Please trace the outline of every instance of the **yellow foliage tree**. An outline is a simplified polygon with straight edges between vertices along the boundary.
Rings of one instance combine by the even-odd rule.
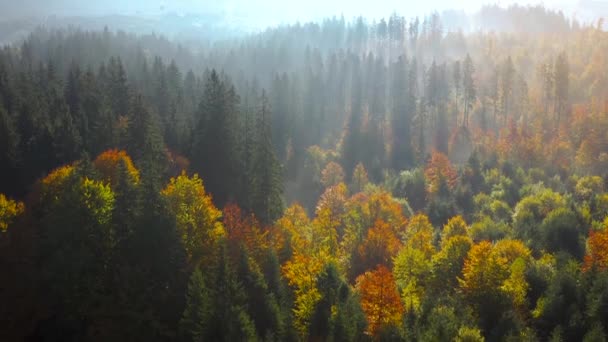
[[[176,224],[183,242],[188,258],[195,263],[198,262],[221,237],[225,236],[225,230],[220,220],[222,212],[215,207],[210,196],[205,191],[202,180],[196,174],[192,177],[188,177],[183,171],[182,174],[176,178],[172,178],[166,188],[161,191],[161,193],[167,201],[168,207],[171,213],[175,216]]]
[[[468,226],[464,220],[461,216],[457,216],[450,219],[444,227],[441,237],[442,245],[446,243],[449,239],[455,236],[467,236],[468,230]]]
[[[406,244],[423,252],[428,259],[435,253],[435,248],[433,244],[433,227],[426,215],[422,214],[412,217],[407,227],[406,234]]]
[[[0,231],[5,232],[16,217],[20,215],[24,212],[24,207],[23,203],[14,201],[9,199],[3,194],[0,193]]]
[[[407,245],[400,250],[394,261],[394,275],[398,286],[401,291],[401,296],[404,304],[406,312],[417,312],[420,308],[421,303],[424,297],[427,281],[430,275],[430,260],[424,252],[411,246]]]
[[[487,241],[482,241],[471,248],[466,259],[463,270],[463,277],[459,280],[461,289],[466,297],[475,302],[479,299],[495,293],[502,285],[509,275],[509,267],[506,259],[493,252],[493,247],[491,243]]]
[[[287,279],[289,285],[294,288],[294,292],[295,298],[293,311],[295,320],[294,324],[302,339],[305,340],[310,322],[312,316],[316,305],[321,298],[321,295],[317,287],[317,279],[323,270],[326,264],[331,260],[329,253],[324,251],[311,255],[307,255],[299,253],[295,253],[291,259],[285,263],[282,267],[283,276]]]
[[[358,163],[353,172],[352,179],[352,192],[355,193],[363,191],[369,182],[368,178],[368,174],[365,168],[362,163]]]

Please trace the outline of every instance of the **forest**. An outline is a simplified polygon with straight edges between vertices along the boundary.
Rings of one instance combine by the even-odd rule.
[[[289,24],[214,42],[186,43],[157,34],[138,34],[112,29],[38,28],[25,39],[0,47],[0,341],[606,341],[608,337],[608,34],[601,21],[584,23],[540,6],[503,8],[495,6],[481,12],[499,19],[491,29],[471,31],[446,29],[439,14],[411,18],[396,13],[385,19],[331,17],[319,22]]]

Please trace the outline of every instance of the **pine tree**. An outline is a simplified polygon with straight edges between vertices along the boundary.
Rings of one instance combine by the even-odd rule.
[[[515,75],[515,71],[511,56],[509,56],[503,63],[500,74],[500,97],[501,111],[503,116],[504,124],[506,125],[508,116],[510,115],[513,90],[513,84]]]
[[[557,58],[555,64],[554,76],[555,78],[555,93],[554,97],[555,101],[555,112],[556,128],[559,128],[560,120],[568,114],[569,78],[570,69],[569,65],[568,58],[565,52],[562,52]]]
[[[352,174],[352,171],[357,164],[361,161],[359,151],[362,141],[361,126],[363,118],[362,83],[359,65],[359,60],[356,58],[352,65],[353,72],[351,84],[351,95],[350,99],[351,103],[350,107],[351,111],[342,145],[342,164],[344,169],[347,174]]]
[[[239,100],[233,87],[229,87],[226,82],[222,81],[214,69],[210,74],[206,82],[203,98],[198,111],[198,122],[193,133],[192,160],[194,170],[198,172],[205,181],[208,191],[213,194],[214,201],[220,208],[229,201],[235,199],[236,189],[238,182],[234,182],[238,175],[237,171],[237,149],[235,133],[237,128],[236,115],[236,107]]]
[[[19,149],[19,135],[12,119],[0,104],[0,168],[6,172],[5,177],[14,181],[11,182],[2,182],[0,188],[0,193],[12,195],[22,190],[18,188],[21,182],[14,182],[19,178],[19,174],[17,168],[20,156]]]
[[[107,77],[107,81],[106,85],[112,110],[115,117],[121,116],[125,116],[129,113],[130,91],[127,81],[127,77],[121,59],[112,57],[109,62],[107,69],[107,75],[99,75],[102,80]],[[102,70],[106,69],[100,69],[100,74],[102,74]]]
[[[117,147],[117,140],[114,134],[114,125],[117,123],[111,113],[110,107],[104,99],[103,91],[100,93],[99,89],[100,83],[92,70],[88,70],[82,77],[80,93],[81,93],[81,103],[83,115],[86,119],[86,127],[82,127],[81,130],[83,136],[85,149],[92,155],[95,156],[112,147]]]
[[[237,196],[240,207],[249,211],[252,211],[253,191],[253,180],[254,176],[253,173],[255,145],[256,139],[255,114],[258,96],[257,89],[257,84],[254,84],[248,88],[242,104],[239,140],[239,167],[240,171],[239,178],[239,190]]]
[[[214,322],[204,340],[221,341],[253,341],[257,340],[254,324],[246,309],[246,302],[247,298],[242,285],[239,281],[228,254],[228,250],[226,244],[221,245],[217,263],[212,268],[211,273],[213,288],[212,286],[211,295],[213,299],[213,313],[211,322]]]
[[[463,84],[463,75],[464,69],[463,71],[462,63],[458,60],[452,64],[452,78],[454,89],[454,96],[457,112],[459,111],[459,107],[460,105],[459,101],[462,96]]]
[[[411,144],[411,119],[414,113],[411,111],[412,107],[411,101],[416,101],[412,97],[410,88],[414,86],[408,80],[407,60],[402,56],[394,66],[394,74],[392,94],[393,102],[392,125],[393,146],[391,152],[392,167],[396,170],[402,170],[413,166],[413,152]],[[409,67],[416,67],[412,65]]]
[[[272,143],[271,120],[271,111],[264,91],[260,99],[260,106],[257,115],[256,139],[253,164],[253,183],[252,206],[254,212],[259,219],[265,224],[270,224],[281,215],[283,207],[282,198],[282,176],[281,167],[276,157],[274,148]]]
[[[239,253],[240,257],[237,271],[238,277],[243,286],[247,299],[247,313],[252,319],[256,329],[258,336],[281,336],[283,332],[283,325],[281,311],[276,297],[274,293],[270,292],[264,276],[255,261],[250,257],[245,249],[241,245]]]
[[[468,53],[464,62],[463,71],[463,80],[464,117],[463,126],[468,128],[469,121],[469,117],[470,111],[476,99],[476,90],[473,75],[475,71],[474,65],[472,59]]]
[[[166,158],[164,142],[159,126],[157,117],[147,108],[141,95],[137,95],[133,99],[129,115],[129,119],[126,148],[129,155],[133,157],[139,167],[143,170],[144,169],[158,179],[164,174],[166,167]]]
[[[133,235],[125,241],[120,264],[122,271],[117,282],[119,297],[123,303],[124,316],[130,318],[131,327],[128,331],[128,339],[149,340],[169,339],[173,336],[184,309],[184,296],[187,287],[186,254],[173,217],[170,213],[160,193],[160,185],[155,174],[146,168],[141,168],[141,182],[138,188],[142,209],[135,221]]]
[[[53,109],[57,110],[57,116],[58,114],[56,125],[54,129],[54,143],[53,145],[56,152],[56,159],[59,164],[64,164],[75,160],[78,158],[83,147],[82,140],[73,116],[71,114],[67,109],[64,104],[61,104]]]
[[[186,307],[179,323],[179,335],[186,341],[204,341],[213,323],[211,320],[214,307],[212,307],[212,298],[209,290],[205,283],[201,270],[197,267],[192,274],[189,281],[186,297]]]
[[[12,119],[5,109],[1,105],[0,108],[0,163],[3,169],[17,166],[19,158],[19,134]]]
[[[334,340],[340,337],[340,333],[344,333],[349,327],[339,326],[345,322],[336,321],[338,310],[342,315],[346,310],[345,305],[349,295],[349,289],[346,283],[341,279],[336,264],[329,264],[318,278],[317,283],[317,287],[321,294],[321,300],[317,303],[310,323],[309,334],[310,338],[314,340]]]

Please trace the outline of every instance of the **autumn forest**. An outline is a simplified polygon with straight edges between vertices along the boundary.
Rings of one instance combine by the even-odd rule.
[[[190,42],[112,29],[38,28],[23,39],[0,47],[0,341],[607,341],[608,331],[608,33],[601,22],[579,22],[544,7],[485,7],[486,17],[519,23],[516,28],[467,30],[449,28],[438,13],[412,18],[396,13],[382,20],[336,17],[317,22],[283,25],[235,38]]]

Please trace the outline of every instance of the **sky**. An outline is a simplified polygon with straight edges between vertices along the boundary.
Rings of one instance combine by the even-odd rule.
[[[581,7],[598,6],[603,7],[608,13],[608,0],[462,0],[458,1],[448,0],[277,0],[101,0],[0,0],[0,19],[5,19],[24,16],[43,16],[56,15],[60,16],[126,14],[152,15],[170,11],[181,13],[219,13],[228,18],[232,17],[236,20],[246,20],[252,23],[263,23],[269,26],[285,23],[316,20],[326,17],[343,14],[347,19],[361,15],[371,19],[389,16],[394,10],[407,17],[427,14],[434,10],[441,11],[450,9],[463,10],[471,14],[485,4],[498,4],[504,6],[513,4],[530,5],[543,4],[547,7],[563,9],[568,16],[574,13],[582,13]]]

